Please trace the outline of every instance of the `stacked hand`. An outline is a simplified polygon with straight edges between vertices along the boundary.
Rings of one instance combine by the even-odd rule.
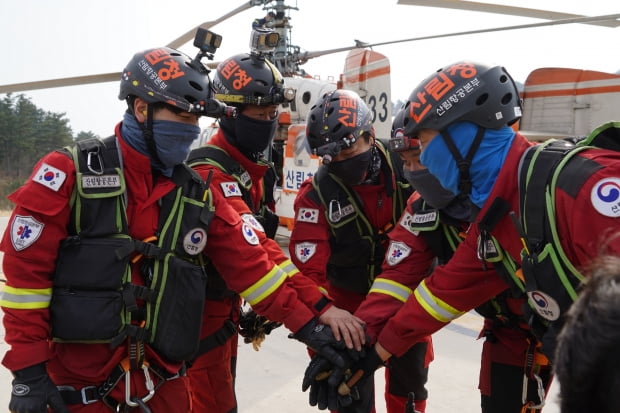
[[[265,317],[256,313],[252,309],[246,312],[242,312],[239,324],[240,329],[239,334],[244,338],[244,343],[252,343],[254,350],[256,351],[260,350],[260,346],[268,334],[276,328],[280,327],[282,324],[278,322],[271,321]]]
[[[335,364],[318,354],[313,357],[305,372],[301,391],[305,391],[310,387],[309,398],[309,404],[323,410],[327,408],[334,410],[350,405],[354,400],[359,398],[359,393],[356,385],[366,380],[374,374],[375,370],[384,364],[374,348],[368,347],[358,354],[356,359],[350,357],[349,353],[341,352],[340,356],[346,361],[344,367]]]

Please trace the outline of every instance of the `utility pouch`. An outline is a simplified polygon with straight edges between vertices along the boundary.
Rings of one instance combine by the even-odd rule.
[[[50,309],[52,336],[54,341],[84,342],[108,342],[119,333],[125,323],[123,319],[129,316],[123,311],[122,284],[129,279],[129,254],[133,249],[132,240],[126,236],[111,238],[84,238],[77,236],[72,236],[63,241],[60,248],[54,278],[54,286]]]
[[[167,274],[166,282],[161,284],[160,299],[155,303],[147,304],[148,318],[156,314],[156,318],[151,328],[152,347],[170,360],[179,361],[192,359],[198,348],[205,300],[206,274],[201,266],[195,265],[188,261],[176,257],[172,254],[168,254],[163,261],[157,264],[164,266],[164,273]]]

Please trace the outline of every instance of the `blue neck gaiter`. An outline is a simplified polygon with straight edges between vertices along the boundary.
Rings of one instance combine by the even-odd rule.
[[[473,158],[470,168],[470,174],[472,185],[472,190],[469,196],[472,202],[477,206],[481,208],[487,199],[496,180],[502,165],[506,157],[515,134],[512,128],[507,126],[498,130],[486,129],[481,143]],[[445,143],[443,138],[440,134],[423,148],[420,160],[440,182],[442,186],[456,195],[458,194],[459,172],[456,162]],[[451,125],[447,129],[460,153],[465,157],[475,138],[478,128],[476,124],[469,122],[461,122]]]
[[[175,166],[185,161],[190,151],[191,144],[200,135],[200,127],[180,122],[161,120],[153,120],[153,134],[157,152],[158,160],[152,158],[145,140],[144,141],[143,132],[135,117],[126,111],[121,128],[121,134],[127,143],[135,150],[151,158],[151,164],[154,169],[160,172],[165,176],[170,177]]]

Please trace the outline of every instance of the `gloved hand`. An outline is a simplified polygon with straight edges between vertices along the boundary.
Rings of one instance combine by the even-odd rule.
[[[377,353],[373,346],[372,348],[367,348],[365,352],[359,360],[353,363],[350,368],[352,374],[338,386],[338,393],[341,395],[345,395],[350,394],[356,383],[373,375],[377,368],[386,365]]]
[[[45,364],[41,363],[30,367],[13,372],[14,376],[12,383],[12,392],[9,404],[9,411],[12,413],[48,413],[48,405],[54,413],[70,413],[61,396],[60,393],[55,385],[48,376],[45,366]]]
[[[345,379],[344,370],[335,366],[321,355],[315,354],[312,358],[304,374],[304,378],[302,384],[302,391],[306,391],[310,387],[309,398],[309,402],[310,406],[318,406],[319,410],[324,410],[327,408],[331,411],[337,411],[339,408],[348,406],[352,403],[354,398],[352,394],[342,395],[338,395],[338,385]]]
[[[347,349],[343,340],[337,341],[334,336],[330,327],[326,325],[319,324],[315,317],[297,332],[288,336],[302,342],[315,352],[322,355],[333,364],[344,370],[350,362],[359,360],[361,352],[354,349]]]
[[[246,312],[242,312],[240,319],[239,326],[240,327],[239,334],[244,338],[244,343],[252,343],[254,350],[256,351],[260,350],[260,346],[270,332],[282,325],[281,323],[268,320],[265,316],[259,315],[252,310]]]

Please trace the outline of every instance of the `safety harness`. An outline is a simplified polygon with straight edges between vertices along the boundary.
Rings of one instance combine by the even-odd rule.
[[[103,384],[74,391],[63,389],[63,395],[69,402],[77,400],[85,404],[106,398],[109,391],[124,377],[126,385],[126,406],[140,406],[146,412],[145,404],[157,390],[150,373],[160,378],[158,385],[172,376],[144,360],[144,345],[148,344],[166,359],[180,362],[190,359],[197,351],[205,298],[206,276],[202,252],[206,244],[208,228],[214,212],[208,184],[186,165],[177,165],[171,178],[176,187],[162,198],[157,234],[145,240],[136,240],[129,236],[126,212],[126,187],[116,138],[112,136],[103,140],[93,139],[81,141],[63,151],[74,160],[76,171],[76,186],[71,199],[70,236],[61,243],[54,279],[53,297],[50,307],[53,341],[69,343],[108,343],[113,348],[128,340],[128,355]],[[145,396],[131,395],[130,376],[132,371],[142,371],[148,392]],[[132,284],[132,266],[138,266],[145,285]]]
[[[382,158],[381,169],[385,178],[385,185],[387,196],[392,198],[392,219],[384,229],[374,229],[364,214],[362,202],[357,194],[351,190],[335,176],[329,173],[327,166],[322,165],[312,179],[313,188],[307,195],[318,204],[325,206],[327,223],[329,223],[332,235],[330,239],[331,254],[327,266],[327,278],[336,287],[362,294],[367,294],[375,278],[381,271],[381,266],[385,252],[384,244],[387,239],[387,234],[393,229],[401,214],[412,191],[408,183],[398,179],[400,168],[395,169],[392,160],[381,142],[376,140],[376,146]]]

